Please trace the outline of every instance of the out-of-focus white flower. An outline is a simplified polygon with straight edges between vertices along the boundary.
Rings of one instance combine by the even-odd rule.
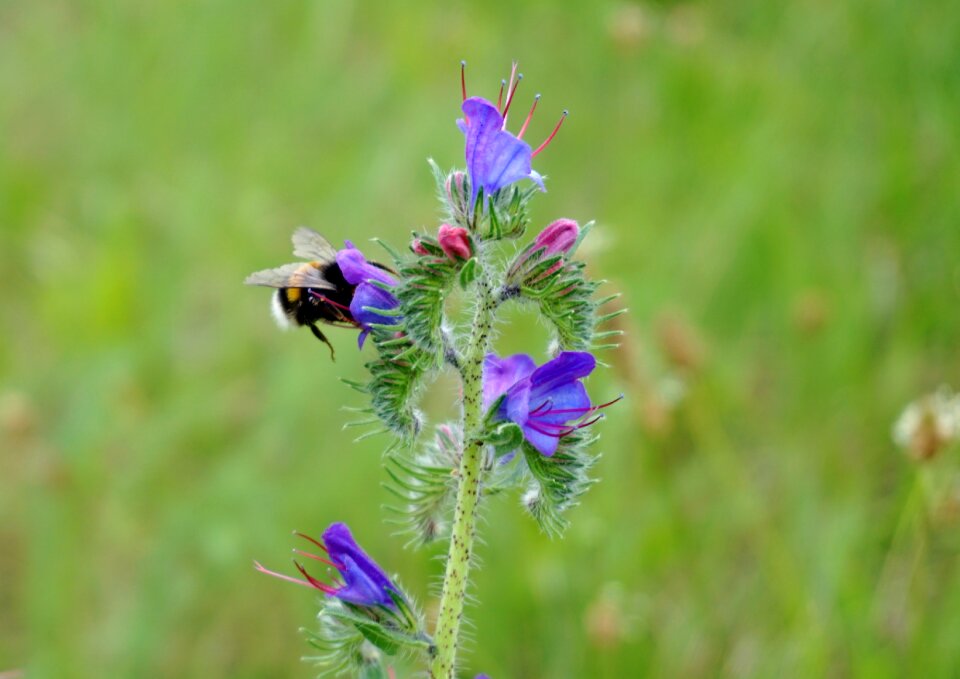
[[[916,460],[928,460],[960,437],[960,395],[956,395],[948,387],[943,387],[937,391],[924,396],[908,405],[901,414],[894,425],[893,434],[894,441]]]

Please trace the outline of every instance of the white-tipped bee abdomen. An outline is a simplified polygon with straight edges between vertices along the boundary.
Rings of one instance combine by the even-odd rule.
[[[278,327],[285,331],[297,325],[293,322],[284,306],[281,296],[285,294],[284,289],[278,289],[271,297],[271,313]]]

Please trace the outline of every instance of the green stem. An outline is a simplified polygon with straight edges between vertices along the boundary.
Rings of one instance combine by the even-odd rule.
[[[463,415],[464,447],[459,470],[459,480],[446,568],[435,635],[436,652],[431,665],[430,676],[434,679],[453,679],[460,625],[462,619],[475,532],[476,512],[480,491],[483,444],[477,437],[483,419],[482,400],[482,365],[489,346],[493,320],[496,305],[486,273],[481,269],[476,281],[477,289],[477,305],[469,345],[461,364],[461,374],[463,390]]]

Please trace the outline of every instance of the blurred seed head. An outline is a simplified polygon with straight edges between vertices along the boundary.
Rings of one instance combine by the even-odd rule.
[[[32,436],[36,431],[38,420],[35,406],[27,395],[17,391],[8,391],[0,394],[0,429],[11,441],[22,442]]]
[[[640,333],[628,314],[611,319],[609,329],[622,331],[619,341],[620,346],[610,352],[609,357],[615,371],[627,384],[635,419],[646,432],[657,437],[668,436],[673,429],[675,414],[685,396],[686,388],[683,380],[672,374],[658,375],[645,367],[646,359],[650,358],[651,349],[640,340]]]
[[[822,291],[812,289],[801,292],[794,300],[792,312],[793,322],[796,328],[805,334],[814,335],[823,329],[829,319],[830,309],[828,300]]]
[[[613,43],[620,49],[624,51],[635,49],[643,45],[650,37],[652,30],[652,22],[649,12],[640,4],[621,4],[613,9],[608,16],[607,29]]]
[[[661,315],[656,324],[657,340],[661,351],[672,366],[682,371],[696,373],[702,368],[706,355],[706,348],[702,337],[695,327],[684,317],[676,313],[670,312]]]
[[[585,612],[584,625],[590,644],[598,649],[611,650],[621,645],[628,635],[627,615],[624,609],[624,594],[622,586],[618,583],[607,583],[590,604]]]
[[[693,47],[698,45],[705,39],[706,29],[702,8],[692,3],[683,3],[675,6],[670,10],[666,18],[666,31],[669,38],[677,45],[683,47]]]
[[[934,393],[924,396],[908,405],[901,414],[894,425],[893,436],[894,440],[913,460],[920,461],[932,459],[942,450],[955,442],[960,434],[960,396],[953,394],[950,389],[943,387]]]

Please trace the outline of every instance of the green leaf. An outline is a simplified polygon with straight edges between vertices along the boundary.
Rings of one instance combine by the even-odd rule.
[[[462,289],[466,290],[469,286],[476,278],[479,272],[479,264],[477,258],[472,258],[465,263],[460,271],[459,278],[459,282]]]
[[[395,635],[388,632],[381,625],[374,623],[355,623],[355,625],[364,637],[374,645],[388,655],[394,655],[401,649],[401,644],[396,640]]]
[[[524,438],[521,427],[515,423],[511,422],[505,422],[500,424],[486,437],[486,441],[493,446],[497,457],[507,454],[519,448],[523,443]]]

